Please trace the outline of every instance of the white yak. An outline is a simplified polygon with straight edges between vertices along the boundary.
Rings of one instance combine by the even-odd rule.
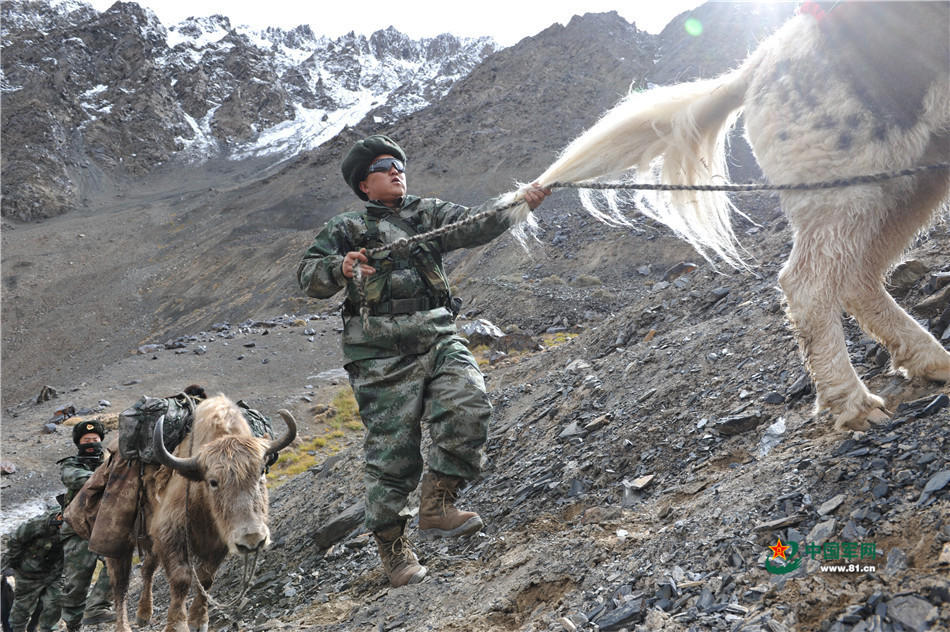
[[[542,186],[563,182],[656,176],[660,182],[672,184],[720,184],[726,181],[725,139],[740,112],[744,115],[747,136],[762,170],[772,184],[809,183],[943,162],[950,160],[950,2],[844,2],[825,13],[820,9],[794,16],[763,43],[736,70],[715,79],[662,87],[629,95],[568,146],[536,182]],[[787,313],[816,387],[818,407],[832,410],[837,428],[867,429],[869,421],[886,420],[883,399],[869,391],[850,364],[842,323],[842,311],[853,315],[864,330],[888,349],[894,366],[909,376],[950,382],[950,352],[897,305],[884,288],[884,275],[918,232],[927,227],[947,200],[950,173],[944,168],[873,184],[823,190],[782,192],[779,200],[794,232],[794,245],[778,279],[787,300]],[[708,257],[713,253],[736,267],[744,265],[730,222],[731,203],[723,192],[672,192],[659,204],[639,208],[669,226]],[[526,204],[509,210],[518,221],[530,217]],[[612,217],[624,221],[615,204]],[[508,196],[518,200],[521,190]]]

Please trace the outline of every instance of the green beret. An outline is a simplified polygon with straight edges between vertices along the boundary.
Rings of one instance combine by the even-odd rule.
[[[90,421],[81,421],[73,426],[73,442],[78,446],[80,440],[85,434],[94,433],[99,435],[100,440],[104,439],[105,431],[103,424],[97,420]]]
[[[364,139],[356,142],[344,158],[342,164],[342,173],[345,180],[358,197],[364,200],[368,200],[367,195],[362,192],[359,185],[367,177],[367,170],[377,156],[385,154],[391,155],[406,163],[406,156],[403,150],[390,138],[384,135],[372,135]]]

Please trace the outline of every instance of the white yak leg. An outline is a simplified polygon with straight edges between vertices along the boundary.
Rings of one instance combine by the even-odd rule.
[[[910,377],[918,377],[945,382],[950,381],[950,355],[935,338],[905,312],[886,291],[883,284],[883,276],[890,263],[898,258],[919,229],[927,223],[947,192],[947,177],[940,172],[915,178],[912,189],[900,196],[887,199],[889,206],[882,214],[883,220],[873,235],[869,236],[866,249],[854,270],[853,282],[846,287],[845,308],[854,315],[864,330],[886,347],[891,356],[893,367],[901,369]]]
[[[854,315],[865,330],[885,346],[891,356],[893,367],[904,370],[908,377],[921,377],[932,380],[946,382],[950,381],[950,355],[930,333],[908,315],[878,283],[862,295],[850,297],[847,303],[848,310]]]
[[[797,336],[800,349],[817,391],[817,405],[819,409],[828,408],[835,416],[835,428],[868,429],[868,420],[879,421],[885,418],[883,400],[870,392],[862,382],[851,364],[846,345],[842,323],[842,287],[854,269],[852,251],[842,248],[842,244],[853,243],[851,235],[841,227],[826,221],[797,228],[795,242],[790,256],[779,276],[779,281],[787,300],[787,314]],[[825,207],[816,213],[826,218],[834,217],[837,209]]]

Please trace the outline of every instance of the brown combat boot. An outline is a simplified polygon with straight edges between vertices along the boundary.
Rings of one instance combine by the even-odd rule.
[[[374,533],[384,571],[388,577],[391,585],[397,587],[420,582],[426,576],[427,568],[419,563],[404,532],[404,524],[398,524]]]
[[[483,528],[483,520],[474,512],[461,511],[453,505],[464,482],[463,479],[431,471],[423,475],[419,514],[419,532],[428,537],[456,537],[473,534]]]

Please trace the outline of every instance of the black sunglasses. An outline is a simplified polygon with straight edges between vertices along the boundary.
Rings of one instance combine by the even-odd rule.
[[[367,170],[367,176],[372,173],[379,172],[388,173],[393,166],[400,173],[405,173],[405,166],[403,162],[395,158],[382,158],[372,163]]]

